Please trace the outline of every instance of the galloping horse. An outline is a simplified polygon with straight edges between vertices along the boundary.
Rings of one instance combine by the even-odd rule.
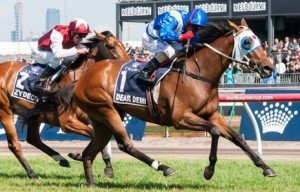
[[[73,103],[70,106],[66,107],[64,113],[58,113],[55,102],[53,103],[45,103],[41,106],[37,107],[36,104],[17,98],[11,96],[17,73],[20,69],[26,65],[24,62],[8,62],[0,63],[0,120],[5,130],[9,148],[17,158],[26,171],[29,178],[36,178],[37,176],[24,158],[21,146],[18,141],[18,137],[15,126],[13,122],[13,115],[17,114],[24,119],[24,123],[28,126],[27,137],[27,142],[41,150],[60,163],[61,166],[68,167],[69,163],[65,158],[42,142],[40,138],[39,127],[42,122],[44,122],[53,126],[59,126],[65,132],[80,134],[86,137],[92,138],[94,134],[93,128],[90,124],[87,115],[85,114]],[[109,32],[102,32],[85,44],[91,49],[90,53],[83,57],[78,58],[75,62],[79,63],[81,67],[70,73],[64,76],[58,84],[59,87],[63,87],[73,82],[80,75],[84,68],[102,59],[115,58],[123,58],[128,60],[130,58],[126,55],[124,46]],[[106,169],[110,165],[110,161],[106,162]]]
[[[232,61],[236,61],[244,64],[264,77],[270,76],[274,68],[272,63],[264,52],[257,37],[253,33],[243,18],[240,27],[228,20],[230,28],[218,25],[210,25],[206,27],[200,36],[206,46],[201,48],[195,47],[183,62],[174,63],[172,71],[161,81],[157,107],[164,125],[173,126],[177,129],[185,129],[197,131],[205,131],[211,134],[212,141],[209,159],[209,165],[205,168],[204,177],[209,180],[213,176],[217,159],[217,149],[219,136],[225,137],[241,148],[250,158],[256,166],[262,168],[264,176],[276,176],[275,172],[248,146],[244,139],[231,129],[218,111],[219,104],[218,93],[218,83],[223,73]],[[153,159],[136,149],[126,132],[125,128],[122,122],[122,117],[125,112],[130,114],[140,119],[150,122],[159,122],[152,115],[148,108],[133,105],[113,103],[113,97],[116,84],[116,80],[121,68],[125,62],[122,60],[104,60],[96,63],[82,74],[75,86],[73,98],[79,107],[90,117],[95,128],[95,135],[88,146],[84,151],[82,156],[86,179],[88,185],[93,185],[92,163],[97,154],[103,148],[113,135],[115,136],[119,149],[129,154],[150,166],[158,171],[163,171],[164,175],[167,176],[174,174],[175,170]],[[228,56],[234,53],[237,49],[240,54],[234,57]],[[248,61],[241,61],[244,56]]]

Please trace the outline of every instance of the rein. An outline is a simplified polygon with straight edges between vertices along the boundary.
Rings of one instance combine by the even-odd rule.
[[[226,58],[239,63],[244,64],[247,66],[249,66],[249,59],[248,61],[244,61],[236,59],[225,54],[215,48],[210,45],[206,43],[202,44],[204,45],[216,53]]]
[[[259,69],[259,66],[257,61],[256,60],[252,60],[253,66],[249,66],[251,61],[247,56],[249,54],[261,45],[257,41],[252,48],[248,50],[242,49],[240,45],[241,44],[239,40],[240,40],[241,36],[245,35],[244,33],[249,34],[249,33],[254,35],[252,31],[249,28],[241,26],[240,27],[242,30],[237,33],[233,32],[234,42],[232,53],[233,56],[229,56],[218,50],[209,44],[207,43],[199,44],[195,46],[202,47],[203,45],[219,55],[226,58],[230,60],[241,64],[252,70],[255,69]],[[183,73],[183,76],[187,75],[195,79],[217,85],[219,83],[218,82],[214,80],[208,79],[199,75],[189,72],[185,70],[185,65],[184,63],[183,69],[171,69],[172,71],[180,73]],[[237,52],[241,53],[242,59],[237,53]],[[244,57],[248,61],[242,61]],[[187,53],[186,56],[187,58]]]

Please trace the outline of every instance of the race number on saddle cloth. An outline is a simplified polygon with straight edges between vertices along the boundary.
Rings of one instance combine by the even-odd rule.
[[[142,62],[137,60],[133,60],[124,64],[121,69],[118,75],[115,88],[113,100],[114,103],[134,105],[138,106],[147,107],[146,91],[149,89],[149,85],[142,81],[137,81],[137,77],[139,73],[148,62]],[[163,77],[170,71],[172,66],[173,62],[170,62],[157,70],[155,74],[155,86],[158,86]]]
[[[27,65],[22,68],[21,68],[16,77],[14,87],[12,93],[12,97],[14,97],[25,100],[32,103],[38,103],[41,99],[36,92],[32,91],[31,82],[32,82],[36,81],[44,70],[46,66],[46,65],[39,64],[35,63],[36,64],[31,64]]]

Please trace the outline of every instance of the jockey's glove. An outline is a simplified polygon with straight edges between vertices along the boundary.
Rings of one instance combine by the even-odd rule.
[[[190,39],[194,37],[194,35],[192,31],[188,31],[185,33],[180,35],[179,37],[179,41],[188,41],[186,40]]]

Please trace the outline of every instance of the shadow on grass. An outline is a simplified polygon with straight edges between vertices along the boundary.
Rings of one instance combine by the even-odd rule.
[[[36,172],[36,174],[39,178],[40,179],[57,179],[70,180],[74,178],[74,177],[78,177],[78,175],[68,175],[54,174],[48,175],[50,174],[37,174]],[[34,179],[30,179],[27,175],[25,171],[23,172],[25,173],[0,173],[0,178],[14,179],[16,178],[20,179],[24,179],[35,180],[35,177]],[[79,176],[83,178],[81,179],[84,179],[84,176],[82,175]]]
[[[114,190],[119,191],[123,189],[127,189],[148,190],[172,190],[177,189],[179,190],[188,188],[193,189],[214,189],[219,187],[214,187],[208,183],[201,183],[201,181],[198,183],[180,183],[169,181],[167,183],[162,181],[161,182],[145,181],[139,181],[138,183],[135,181],[125,181],[118,179],[108,179],[103,177],[95,178],[95,186],[91,189],[96,188],[94,189],[100,188]],[[0,173],[0,178],[5,178],[9,183],[9,180],[13,180],[17,178],[25,181],[26,186],[34,186],[53,187],[57,186],[69,188],[67,187],[80,187],[80,188],[84,187],[89,188],[86,184],[84,175],[52,175],[42,174],[38,175],[41,179],[29,179],[25,173]]]
[[[171,191],[175,189],[184,189],[188,188],[197,189],[211,188],[211,186],[207,185],[208,184],[198,183],[194,184],[188,183],[183,184],[169,183],[168,181],[168,184],[160,183],[149,181],[139,182],[138,184],[134,183],[130,183],[126,182],[120,183],[115,183],[103,181],[99,181],[101,182],[96,182],[95,187],[102,188],[115,189],[119,191],[120,190],[127,188],[145,190],[155,190],[153,189],[160,190],[169,190]]]

